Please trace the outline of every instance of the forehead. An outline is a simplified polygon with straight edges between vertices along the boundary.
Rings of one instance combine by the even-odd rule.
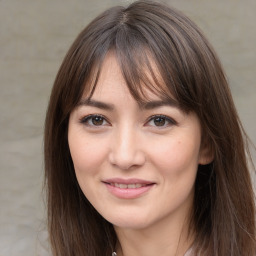
[[[179,105],[178,102],[170,91],[168,87],[161,76],[156,64],[151,56],[147,57],[148,61],[136,69],[127,63],[122,62],[118,57],[115,51],[109,51],[101,64],[98,66],[97,70],[93,76],[94,80],[86,84],[82,98],[87,99],[94,98],[103,95],[107,96],[108,94],[122,91],[123,96],[119,95],[121,97],[129,95],[137,101],[139,105],[149,101],[160,99],[166,101],[176,102],[176,105]]]

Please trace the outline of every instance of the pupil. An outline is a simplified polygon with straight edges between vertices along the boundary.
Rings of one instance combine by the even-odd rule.
[[[92,123],[97,126],[104,124],[103,123],[103,118],[99,116],[94,117],[92,119]]]
[[[154,124],[157,126],[161,126],[165,125],[165,119],[161,117],[158,117],[154,119]]]

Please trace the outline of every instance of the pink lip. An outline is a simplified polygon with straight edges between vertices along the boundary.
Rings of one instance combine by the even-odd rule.
[[[113,179],[107,179],[102,182],[109,183],[114,183],[129,184],[133,184],[137,183],[140,184],[144,184],[149,185],[147,184],[152,184],[155,182],[139,179],[134,178],[130,179],[116,178],[111,178]]]
[[[151,189],[155,184],[154,182],[138,179],[126,179],[118,178],[114,178],[112,179],[108,179],[103,181],[110,193],[111,193],[115,196],[122,199],[134,199],[139,197],[143,195]],[[112,185],[116,183],[129,185],[127,184],[139,184],[143,185],[141,187],[131,188],[121,188],[114,185]]]

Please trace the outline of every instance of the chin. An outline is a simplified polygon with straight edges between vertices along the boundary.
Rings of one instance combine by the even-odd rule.
[[[150,225],[148,223],[142,222],[138,222],[134,223],[136,222],[121,221],[119,222],[113,223],[114,227],[121,228],[121,229],[125,229],[140,230],[148,228]]]
[[[144,216],[139,216],[135,214],[123,215],[118,214],[120,215],[116,216],[112,216],[106,219],[116,227],[118,228],[131,229],[144,229],[150,226],[152,221],[146,218],[148,217]]]

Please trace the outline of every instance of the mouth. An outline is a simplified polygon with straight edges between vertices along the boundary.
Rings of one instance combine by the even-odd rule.
[[[124,180],[126,179],[109,179],[111,180],[106,180],[102,182],[106,185],[106,186],[109,192],[116,197],[123,199],[133,199],[138,198],[147,193],[153,188],[156,183],[144,180],[132,179]]]
[[[144,187],[148,185],[151,185],[149,184],[145,184],[135,183],[131,184],[115,183],[108,183],[109,185],[122,189],[134,189]]]

